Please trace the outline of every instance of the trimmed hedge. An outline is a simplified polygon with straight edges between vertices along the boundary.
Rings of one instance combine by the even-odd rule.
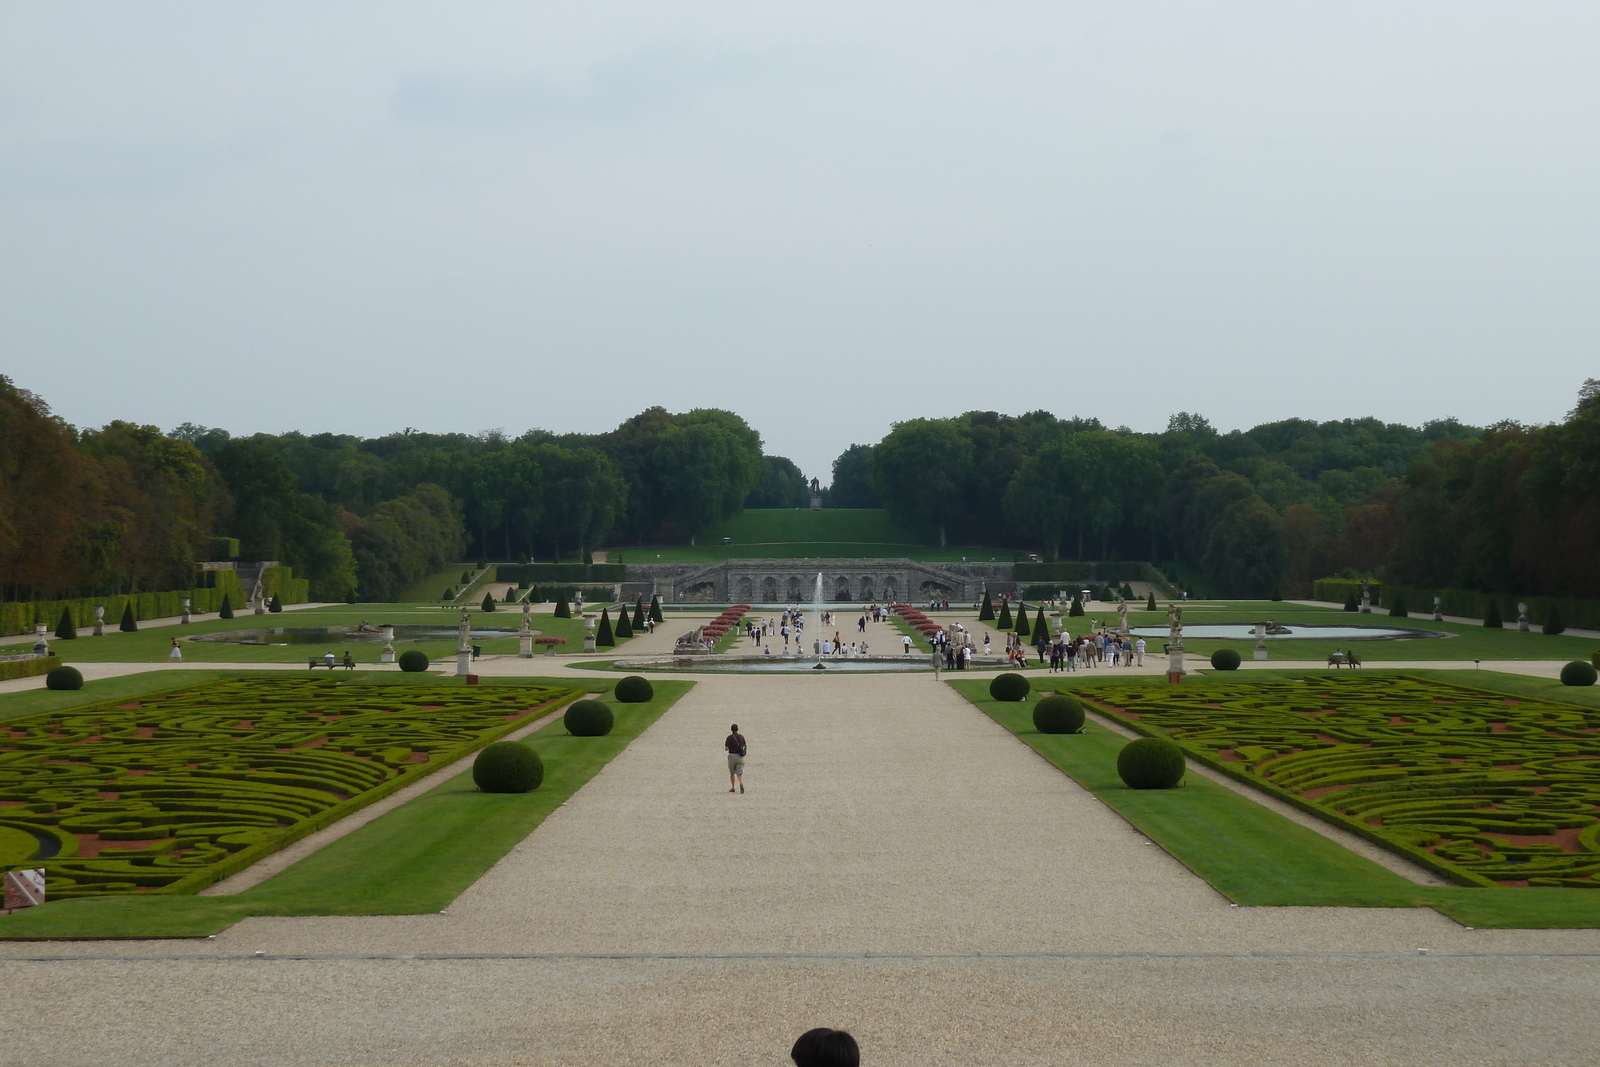
[[[397,664],[400,670],[404,672],[418,673],[426,671],[430,664],[429,658],[422,650],[413,649],[401,652],[397,659]]]
[[[622,564],[534,564],[498,564],[496,570],[499,581],[516,583],[520,585],[580,584],[584,583],[611,584],[627,581],[627,566]]]
[[[10,659],[0,660],[0,680],[9,680],[46,674],[60,665],[60,660],[58,654],[52,653],[42,657],[29,655]]]
[[[60,691],[70,691],[82,689],[84,681],[81,671],[71,666],[64,665],[55,667],[46,674],[46,689]]]
[[[243,603],[236,573],[231,570],[204,572],[215,585],[164,592],[61,600],[0,603],[0,634],[13,635],[31,633],[39,622],[54,627],[66,611],[80,628],[93,626],[95,606],[104,606],[107,626],[114,627],[128,604],[133,603],[136,618],[149,619],[180,616],[182,609],[182,600],[186,597],[192,600],[192,611],[198,613],[220,610],[223,601],[231,596],[231,604]],[[295,602],[291,596],[286,601]]]
[[[474,761],[472,769],[473,780],[482,793],[525,793],[536,789],[542,782],[544,771],[541,759],[533,748],[520,742],[500,741],[489,745],[480,751]]]
[[[1222,671],[1233,671],[1238,669],[1242,661],[1240,653],[1232,648],[1219,648],[1213,652],[1210,658],[1210,663],[1214,669]]]
[[[641,676],[634,675],[626,677],[619,681],[614,689],[614,698],[621,703],[643,703],[653,699],[654,693],[652,682]]]
[[[145,892],[192,893],[505,735],[582,692],[549,686],[367,685],[294,677],[228,680],[12,718],[3,798],[23,803],[0,808],[0,823],[54,840],[60,850],[43,862],[24,855],[15,862],[44,867],[51,899]],[[78,834],[90,833],[106,842],[149,843],[126,849],[108,848],[95,857],[80,856]]]
[[[991,698],[999,701],[1016,702],[1025,700],[1032,686],[1024,675],[1012,672],[1006,672],[998,675],[991,681],[989,689]]]
[[[1033,722],[1039,733],[1054,734],[1069,734],[1081,732],[1085,722],[1085,710],[1082,704],[1074,698],[1062,693],[1043,697],[1035,706],[1033,713]]]
[[[1117,762],[1118,774],[1129,787],[1135,789],[1165,789],[1175,787],[1182,779],[1185,769],[1185,762],[1182,750],[1172,741],[1158,737],[1143,737],[1130,742],[1120,750]]]
[[[571,735],[585,737],[607,735],[614,726],[614,715],[609,706],[598,700],[590,699],[582,699],[572,704],[567,710],[563,718],[564,725]]]
[[[1560,672],[1560,680],[1563,685],[1575,687],[1590,686],[1595,684],[1600,674],[1592,663],[1580,660],[1567,663]]]
[[[1195,759],[1464,884],[1481,886],[1556,885],[1600,888],[1600,760],[1593,730],[1600,726],[1600,709],[1408,677],[1328,673],[1283,680],[1210,682],[1195,687],[1096,686],[1092,703],[1140,733],[1169,737]],[[1579,851],[1570,851],[1557,833],[1576,830]]]

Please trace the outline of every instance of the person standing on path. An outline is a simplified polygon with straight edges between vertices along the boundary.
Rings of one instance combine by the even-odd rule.
[[[725,741],[730,779],[730,793],[737,791],[742,794],[744,790],[743,778],[747,748],[746,738],[739,732],[738,724],[732,724],[730,734]]]
[[[181,646],[178,639],[174,638],[171,642],[171,648],[169,654],[169,660],[177,661],[181,662],[182,658]]]

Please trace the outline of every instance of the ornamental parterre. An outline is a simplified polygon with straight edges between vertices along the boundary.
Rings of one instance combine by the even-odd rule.
[[[1074,695],[1146,732],[1158,727],[1203,762],[1296,799],[1304,806],[1468,884],[1512,887],[1541,886],[1600,887],[1600,710],[1411,678],[1393,676],[1226,683],[1164,688],[1112,685],[1072,690]]]
[[[0,722],[0,869],[44,866],[50,899],[124,892],[192,893],[583,694],[577,690],[540,686],[470,688],[440,685],[367,685],[310,680],[223,681]]]

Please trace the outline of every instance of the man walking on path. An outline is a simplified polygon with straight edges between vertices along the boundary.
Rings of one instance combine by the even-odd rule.
[[[730,793],[737,791],[742,794],[744,790],[743,778],[747,748],[746,739],[739,731],[737,724],[732,724],[731,733],[725,741],[730,779]]]

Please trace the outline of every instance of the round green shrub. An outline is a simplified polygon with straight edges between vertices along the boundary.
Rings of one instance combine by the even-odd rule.
[[[422,672],[427,670],[430,661],[427,655],[421,651],[413,649],[400,654],[397,661],[400,670],[407,672]]]
[[[1146,737],[1129,742],[1119,753],[1117,767],[1119,775],[1131,789],[1164,789],[1176,786],[1183,777],[1185,766],[1183,754],[1175,743],[1164,738]]]
[[[574,702],[567,710],[564,716],[564,725],[572,736],[602,736],[610,732],[614,723],[614,716],[610,707],[600,701],[591,698]]]
[[[1052,734],[1068,734],[1080,732],[1085,721],[1085,710],[1077,700],[1069,696],[1059,694],[1044,697],[1036,704],[1033,714],[1034,727],[1041,733]]]
[[[1239,652],[1230,648],[1220,648],[1213,652],[1210,658],[1211,665],[1215,670],[1232,671],[1238,669],[1242,661]]]
[[[997,675],[991,682],[989,690],[991,698],[1000,701],[1015,702],[1025,700],[1031,687],[1027,678],[1017,673],[1007,672]]]
[[[653,687],[649,680],[641,676],[628,676],[618,682],[614,690],[614,695],[616,700],[623,703],[642,703],[653,699]]]
[[[62,665],[55,668],[48,672],[46,676],[46,687],[50,690],[64,691],[81,689],[84,683],[83,675],[76,667]]]
[[[1600,674],[1591,663],[1580,660],[1576,660],[1565,664],[1560,673],[1560,679],[1563,684],[1569,686],[1588,686],[1596,684],[1597,678]]]
[[[491,744],[479,752],[472,767],[473,779],[480,791],[487,793],[525,793],[537,788],[541,784],[544,771],[541,758],[531,747],[520,742],[501,741]]]

